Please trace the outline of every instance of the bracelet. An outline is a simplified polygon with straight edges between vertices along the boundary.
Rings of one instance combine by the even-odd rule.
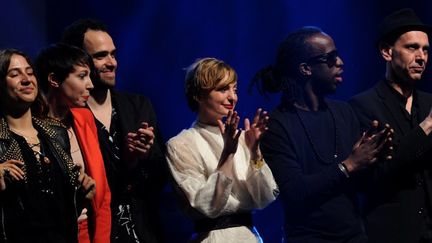
[[[338,164],[338,166],[340,170],[346,177],[347,178],[351,177],[350,176],[347,169],[346,165],[342,162]]]
[[[263,157],[260,158],[255,160],[253,159],[249,160],[251,161],[252,167],[254,167],[256,169],[261,169],[265,163],[264,159],[263,158]]]

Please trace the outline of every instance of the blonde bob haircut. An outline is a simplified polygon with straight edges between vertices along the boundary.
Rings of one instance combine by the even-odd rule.
[[[185,93],[187,100],[189,108],[194,112],[198,111],[199,102],[198,102],[199,98],[204,97],[209,94],[212,90],[228,86],[230,84],[237,82],[237,75],[234,69],[223,61],[215,58],[203,58],[201,59],[197,59],[193,64],[186,68],[185,83]]]

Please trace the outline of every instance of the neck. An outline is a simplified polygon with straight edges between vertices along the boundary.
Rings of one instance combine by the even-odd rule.
[[[407,86],[402,85],[391,80],[388,80],[389,83],[394,89],[405,97],[407,98],[411,97],[413,91],[413,87]]]
[[[34,128],[32,123],[32,119],[31,110],[27,109],[26,113],[25,111],[21,116],[16,116],[12,114],[9,113],[5,115],[6,122],[7,122],[9,127],[11,130],[20,131],[26,131],[33,130]]]
[[[315,93],[310,83],[312,82],[306,82],[306,83],[302,90],[301,96],[297,98],[294,104],[295,107],[308,111],[318,111],[319,108],[323,99],[323,97]]]
[[[400,81],[394,73],[391,68],[387,68],[386,73],[386,79],[393,88],[398,92],[407,98],[411,96],[414,88],[413,86]]]
[[[91,91],[91,95],[87,103],[91,110],[97,110],[107,106],[111,107],[111,97],[110,90],[108,89],[96,89]]]
[[[218,126],[217,119],[209,119],[208,116],[201,114],[203,113],[198,112],[198,117],[197,119],[200,123],[213,126]],[[220,119],[222,119],[221,117]]]
[[[70,110],[69,106],[64,102],[62,97],[60,97],[59,92],[53,91],[55,92],[50,91],[48,95],[48,101],[49,111],[48,116],[57,120],[63,121],[66,117],[69,114]]]

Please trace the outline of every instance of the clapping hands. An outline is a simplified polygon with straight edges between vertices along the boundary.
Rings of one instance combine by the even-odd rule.
[[[368,131],[363,133],[363,135],[357,142],[354,146],[352,151],[350,155],[344,162],[349,172],[357,171],[377,161],[380,154],[385,154],[384,157],[386,159],[391,159],[392,145],[392,137],[394,132],[388,124],[385,124],[383,130],[378,130],[379,121],[372,121],[371,127]]]
[[[262,157],[259,148],[259,141],[264,133],[267,129],[267,125],[269,118],[268,113],[260,108],[258,108],[251,124],[247,117],[244,121],[244,126],[245,140],[246,144],[250,151],[252,159],[256,159]],[[235,110],[234,112],[229,111],[225,123],[220,120],[217,121],[220,130],[224,140],[224,148],[223,152],[228,154],[236,152],[238,144],[238,140],[242,132],[238,127],[240,120],[240,118]]]
[[[142,159],[147,157],[154,142],[155,135],[154,134],[154,128],[147,123],[146,122],[142,122],[140,128],[136,131],[138,132],[129,132],[127,135],[127,139],[126,137],[127,143],[128,151],[132,154],[139,156]]]

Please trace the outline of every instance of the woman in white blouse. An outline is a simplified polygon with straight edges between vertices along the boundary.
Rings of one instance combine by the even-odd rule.
[[[194,221],[196,234],[192,237],[191,242],[263,242],[252,223],[251,211],[256,208],[262,209],[275,199],[278,194],[278,189],[269,168],[263,159],[258,142],[267,128],[268,117],[267,112],[258,109],[252,123],[246,118],[244,122],[244,131],[238,128],[240,118],[234,109],[238,100],[237,93],[237,75],[232,67],[220,60],[213,58],[205,58],[197,61],[188,68],[185,83],[185,91],[189,106],[197,115],[197,119],[190,128],[170,139],[167,144],[167,158],[170,170],[175,182],[175,186],[182,196],[182,202],[186,207],[186,212]],[[225,122],[221,121],[226,116]]]

